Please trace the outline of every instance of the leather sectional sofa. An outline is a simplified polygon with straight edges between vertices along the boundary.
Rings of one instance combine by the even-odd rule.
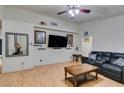
[[[108,52],[96,51],[92,51],[91,54],[94,55],[95,55],[95,57],[91,59],[92,58],[87,57],[89,58],[84,57],[82,62],[83,62],[94,65],[99,67],[99,73],[100,73],[105,76],[112,79],[122,83],[124,83],[124,53],[118,53]]]

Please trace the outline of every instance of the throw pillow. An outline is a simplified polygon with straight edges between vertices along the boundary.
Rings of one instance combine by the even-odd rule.
[[[122,66],[124,66],[124,58],[119,58],[113,62],[113,65]]]
[[[96,60],[96,56],[98,55],[95,54],[89,54],[89,59],[92,60]]]

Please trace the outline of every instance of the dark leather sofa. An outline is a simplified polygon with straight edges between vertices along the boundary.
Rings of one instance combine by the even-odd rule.
[[[92,51],[91,54],[96,54],[96,59],[95,60],[91,60],[91,59],[85,57],[84,59],[83,57],[83,62],[94,65],[99,67],[99,68],[98,72],[107,77],[122,83],[124,83],[124,66],[119,66],[112,63],[119,58],[124,58],[124,53],[116,53],[110,52],[96,51]]]

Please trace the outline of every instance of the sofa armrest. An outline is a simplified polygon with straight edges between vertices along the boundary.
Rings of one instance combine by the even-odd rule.
[[[88,60],[89,58],[88,57],[84,57],[84,60]]]
[[[124,70],[124,66],[122,66],[121,69]]]
[[[88,57],[86,57],[82,56],[81,59],[82,63],[85,63],[86,60],[88,60]]]
[[[88,60],[88,57],[86,57],[82,56],[81,59],[84,60]]]

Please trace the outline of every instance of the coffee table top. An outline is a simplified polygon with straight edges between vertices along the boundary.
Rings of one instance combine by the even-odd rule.
[[[69,74],[77,76],[76,75],[86,74],[94,71],[98,69],[98,67],[84,63],[82,64],[74,65],[66,67],[65,68],[65,69]]]

